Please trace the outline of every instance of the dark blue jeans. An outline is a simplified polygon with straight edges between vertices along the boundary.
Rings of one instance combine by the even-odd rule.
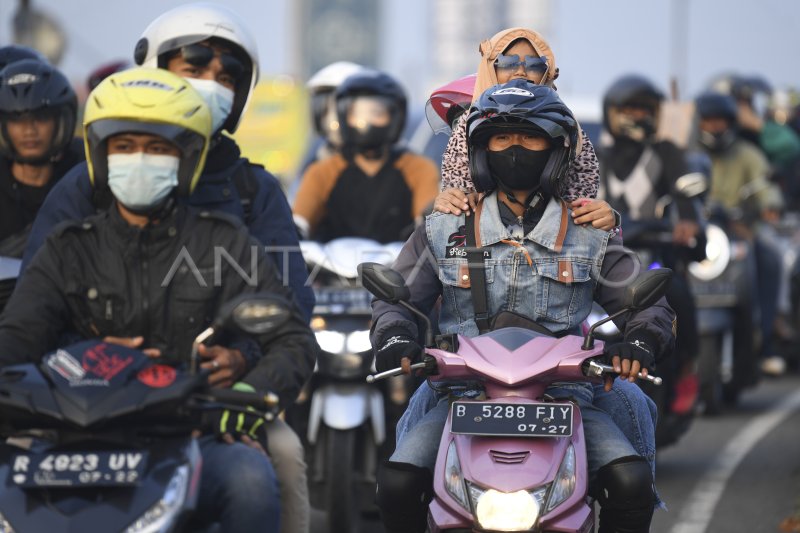
[[[203,466],[196,514],[193,521],[210,522],[219,522],[221,531],[228,533],[278,533],[280,521],[280,498],[276,476],[269,458],[255,450],[241,443],[228,444],[218,441],[212,436],[204,436],[198,440],[203,461]]]

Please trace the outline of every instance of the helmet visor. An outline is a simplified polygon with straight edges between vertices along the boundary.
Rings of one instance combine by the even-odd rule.
[[[352,98],[347,105],[346,118],[348,126],[357,132],[361,133],[365,133],[372,128],[384,128],[390,126],[392,120],[394,105],[391,99],[380,96],[357,96]]]

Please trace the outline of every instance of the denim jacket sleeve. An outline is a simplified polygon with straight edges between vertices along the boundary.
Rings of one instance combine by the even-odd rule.
[[[263,168],[253,165],[250,170],[259,175],[259,190],[253,206],[253,217],[249,224],[249,232],[265,246],[268,254],[274,261],[277,269],[285,283],[291,288],[297,303],[306,320],[310,320],[315,302],[313,290],[306,283],[308,272],[299,247],[299,242],[290,207],[277,179]]]
[[[85,161],[74,167],[58,181],[48,194],[34,221],[27,243],[23,258],[22,272],[24,272],[31,259],[43,244],[50,233],[58,224],[67,220],[81,220],[96,213],[92,201],[92,188],[89,178],[88,171]]]
[[[411,294],[411,304],[428,316],[443,290],[438,275],[436,261],[429,246],[424,224],[417,228],[404,245],[393,266],[405,279]],[[373,347],[379,346],[388,330],[398,328],[405,330],[411,337],[422,338],[421,328],[412,314],[402,306],[394,305],[374,299],[372,303],[373,313],[373,323],[370,337]]]

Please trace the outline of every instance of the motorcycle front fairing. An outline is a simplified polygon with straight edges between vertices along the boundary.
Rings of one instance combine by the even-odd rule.
[[[580,410],[573,405],[573,433],[568,437],[507,437],[455,434],[451,432],[453,413],[451,408],[440,443],[434,475],[435,499],[430,503],[429,525],[433,533],[450,528],[473,528],[477,522],[475,494],[491,489],[501,493],[528,492],[542,498],[541,508],[535,527],[567,531],[591,531],[594,523],[592,509],[586,502],[588,488],[586,450]],[[459,400],[526,405],[542,405],[547,386],[558,381],[594,381],[584,375],[582,368],[587,359],[602,354],[603,344],[598,341],[591,350],[582,350],[582,337],[568,336],[558,339],[520,328],[506,328],[473,338],[459,337],[459,347],[457,355],[436,349],[427,351],[437,359],[438,374],[429,378],[440,386],[451,380],[469,380],[481,382],[486,398],[479,400]],[[574,449],[576,478],[574,489],[568,497],[550,509],[546,509],[552,486],[570,446]],[[447,471],[448,454],[455,451],[467,504],[458,501],[446,487],[448,479],[453,473]]]

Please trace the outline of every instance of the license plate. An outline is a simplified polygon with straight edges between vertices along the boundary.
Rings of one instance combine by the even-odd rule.
[[[569,403],[544,403],[530,404],[456,401],[452,404],[451,429],[452,433],[488,436],[532,437],[565,437],[572,435],[573,417],[573,405]]]
[[[371,306],[372,295],[367,291],[363,289],[328,289],[323,288],[315,290],[316,304],[319,313],[320,311],[335,308],[342,310],[351,310],[355,309],[370,310]]]
[[[127,486],[136,486],[144,476],[148,455],[147,451],[119,451],[105,452],[60,452],[40,454],[18,454],[12,457],[9,483],[24,488],[49,487]]]

